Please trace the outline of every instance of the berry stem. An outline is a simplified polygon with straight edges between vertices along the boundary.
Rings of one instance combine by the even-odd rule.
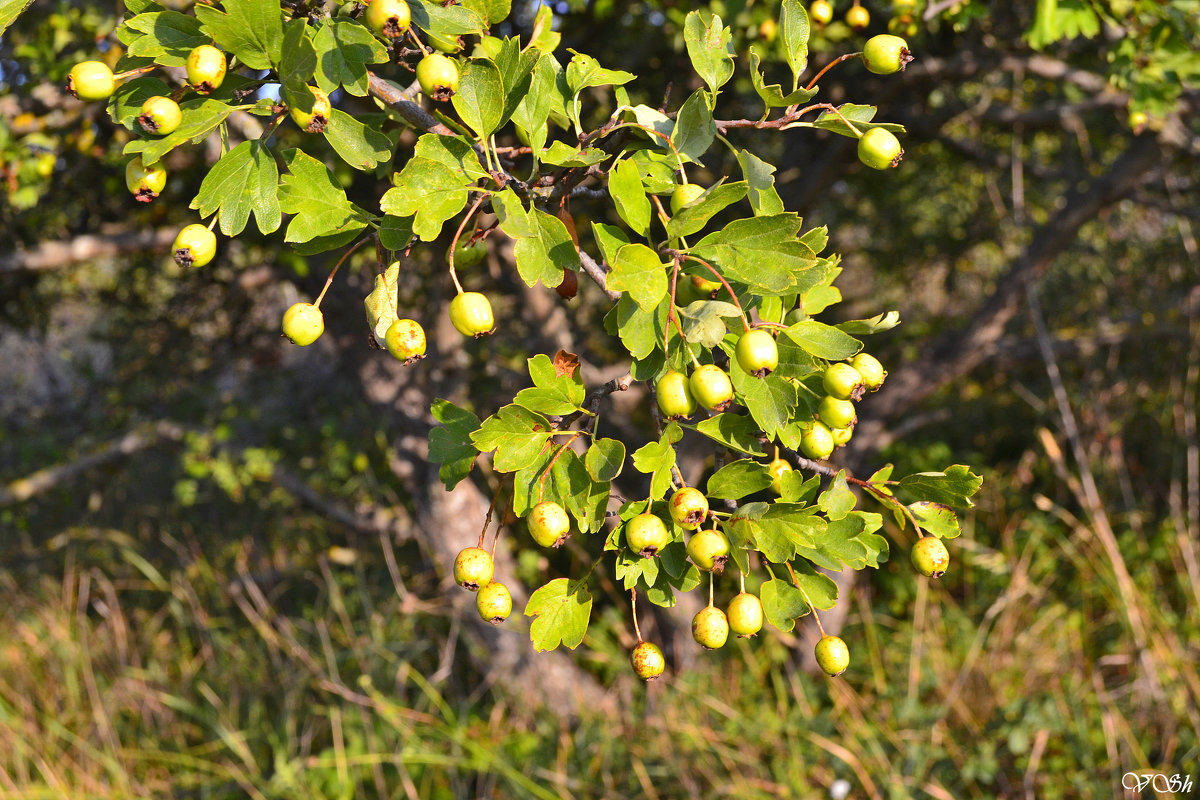
[[[410,26],[407,32],[410,38],[422,52],[423,56],[427,56],[431,53],[422,42],[416,33],[416,26]]]
[[[636,637],[639,645],[643,642],[637,617],[636,604],[636,589],[631,590],[631,614]]]
[[[351,247],[339,260],[328,277],[320,293],[312,305],[318,308],[342,264],[357,250],[365,243],[372,240],[375,236],[371,235],[362,239]],[[214,223],[216,218],[214,215]]]
[[[544,485],[546,477],[550,474],[555,463],[562,454],[579,436],[583,435],[581,431],[574,431],[568,440],[561,445],[550,461],[539,479],[538,486],[538,497],[540,503],[544,498]]]
[[[214,214],[207,227],[210,232],[214,230],[218,220],[218,215]]]
[[[861,50],[860,52],[848,53],[838,57],[825,66],[805,87],[806,90],[811,90],[826,73],[836,65],[852,58],[858,57],[862,55]]]
[[[486,533],[490,525],[494,510],[503,489],[503,481],[500,481],[491,501],[485,517],[485,521],[483,527],[479,536],[478,547],[482,548],[485,540]]]
[[[714,588],[715,578],[714,574],[710,571],[709,600],[708,606],[713,608],[714,602]]]
[[[449,251],[449,273],[451,277],[458,294],[463,294],[463,289],[456,273],[455,266],[455,255],[458,242],[467,224],[475,212],[489,195],[481,194],[472,205],[462,220],[451,243]]]
[[[157,68],[157,65],[149,65],[143,67],[137,68],[124,72],[116,74],[113,77],[115,81],[125,82],[129,79],[152,71]]]
[[[669,321],[679,325],[675,311],[677,283],[680,267],[680,259],[676,256],[673,260],[673,269],[671,279],[670,292],[669,317]],[[669,361],[669,338],[670,324],[664,329],[664,354],[665,360]]]
[[[825,631],[813,604],[807,593],[801,585],[790,563],[785,563],[795,586],[801,593],[813,614],[822,637],[826,635]]]

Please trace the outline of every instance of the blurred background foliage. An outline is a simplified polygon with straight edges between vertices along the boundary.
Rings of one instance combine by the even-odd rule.
[[[774,164],[787,207],[830,229],[831,247],[844,255],[842,318],[898,308],[906,324],[871,345],[912,400],[890,399],[859,459],[905,472],[968,462],[987,479],[941,582],[917,581],[903,557],[860,579],[840,600],[853,665],[841,680],[812,677],[796,664],[815,637],[810,625],[703,654],[694,650],[683,622],[657,612],[643,624],[666,641],[671,672],[654,686],[636,685],[624,662],[631,637],[624,597],[600,574],[602,609],[571,665],[603,690],[603,703],[574,709],[540,707],[536,685],[490,663],[497,640],[528,649],[519,629],[479,637],[428,542],[456,520],[421,513],[419,454],[433,373],[481,410],[520,386],[524,357],[562,345],[604,365],[603,300],[590,284],[572,304],[519,286],[499,246],[469,279],[507,293],[504,339],[464,350],[435,328],[446,297],[439,248],[422,248],[402,297],[432,332],[431,358],[406,372],[366,344],[360,309],[372,258],[355,259],[326,299],[328,335],[302,352],[276,335],[281,309],[319,290],[337,254],[304,259],[248,230],[204,270],[181,272],[166,252],[215,149],[174,151],[168,188],[149,208],[134,204],[121,183],[124,130],[59,90],[74,61],[119,58],[112,34],[120,7],[37,0],[0,42],[0,502],[0,797],[666,797],[1062,798],[1119,796],[1125,770],[1199,774],[1200,463],[1196,422],[1200,369],[1196,84],[1198,2],[864,2],[873,20],[864,34],[841,23],[848,1],[812,40],[813,69],[889,28],[905,34],[918,59],[902,76],[874,77],[852,60],[822,81],[824,99],[878,104],[881,118],[908,126],[904,164],[885,175],[859,167],[847,139],[809,131],[730,136]],[[694,83],[680,35],[689,2],[572,2],[552,4],[565,46],[638,74],[634,102],[679,102]],[[938,371],[945,344],[984,320],[1014,265],[1046,251],[1052,256],[1015,274],[1036,287],[968,359],[957,353]],[[733,27],[739,55],[755,44],[774,56],[774,1],[707,3]],[[1143,167],[1051,250],[1039,249],[1082,189],[1097,189],[1132,153]],[[756,116],[758,107],[742,58],[723,116]],[[524,550],[514,569],[525,578],[572,564]],[[365,206],[378,201],[379,182],[347,169],[340,176]],[[577,201],[576,224],[607,214],[601,202]],[[525,33],[535,4],[518,4],[509,33]],[[329,157],[287,125],[276,134]],[[716,152],[701,182],[730,170]],[[888,529],[899,554],[911,534]]]

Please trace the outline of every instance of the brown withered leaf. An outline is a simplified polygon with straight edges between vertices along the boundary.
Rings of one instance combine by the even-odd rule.
[[[555,355],[553,361],[556,377],[573,376],[579,368],[579,359],[577,355],[560,349]]]

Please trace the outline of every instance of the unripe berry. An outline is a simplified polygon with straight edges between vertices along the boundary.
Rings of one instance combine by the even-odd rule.
[[[839,362],[829,365],[824,372],[822,378],[822,384],[827,394],[841,400],[856,400],[860,398],[864,390],[864,382],[861,374],[848,364]]]
[[[810,427],[801,435],[800,449],[803,454],[809,458],[821,460],[829,457],[836,448],[830,428],[820,421],[814,421]]]
[[[771,489],[777,494],[782,495],[783,491],[782,482],[784,476],[792,471],[793,469],[789,462],[783,459],[774,459],[768,466],[768,471],[771,478]]]
[[[889,131],[880,127],[875,127],[867,130],[859,140],[857,149],[859,160],[865,165],[874,169],[883,170],[896,167],[902,159],[904,151],[897,137]]]
[[[761,601],[756,595],[743,591],[734,597],[729,603],[727,614],[730,630],[740,638],[752,637],[762,629],[764,615]]]
[[[660,647],[650,642],[639,642],[637,646],[632,650],[630,658],[631,664],[636,675],[646,681],[657,679],[665,670],[665,658]]]
[[[710,298],[714,297],[722,288],[723,285],[718,281],[714,280],[709,280],[697,275],[689,276],[691,284],[698,290],[701,295]]]
[[[766,330],[762,328],[755,328],[745,332],[739,339],[736,348],[735,354],[739,364],[745,372],[756,377],[764,377],[775,369],[778,365],[778,349],[774,337]]]
[[[722,572],[728,560],[730,551],[730,544],[726,536],[720,531],[714,528],[698,531],[689,540],[686,548],[689,557],[695,566],[700,569],[718,574]]]
[[[435,100],[443,102],[450,99],[458,89],[459,83],[459,70],[455,61],[439,53],[432,53],[425,56],[417,66],[416,75],[423,93]]]
[[[85,61],[74,65],[69,74],[66,86],[67,90],[81,100],[88,101],[104,100],[111,96],[116,86],[116,80],[111,70],[105,63],[98,61]]]
[[[314,96],[311,111],[306,111],[298,106],[291,106],[290,111],[290,116],[298,127],[305,132],[314,133],[320,133],[325,130],[330,120],[332,108],[329,98],[320,88],[313,86],[308,86]]]
[[[544,547],[559,547],[565,542],[569,535],[570,523],[567,513],[563,507],[557,503],[549,501],[543,501],[534,506],[529,515],[527,521],[530,533],[536,542]]]
[[[851,440],[854,430],[853,426],[840,428],[830,428],[835,447],[841,447],[845,445]]]
[[[173,257],[178,265],[185,268],[203,266],[211,262],[216,253],[217,243],[215,234],[205,226],[201,224],[191,224],[182,228],[173,243]]]
[[[830,428],[844,428],[853,425],[856,421],[856,410],[853,402],[827,395],[818,403],[817,414],[821,422],[825,423]]]
[[[455,559],[453,572],[456,583],[470,591],[476,591],[490,583],[494,573],[494,563],[491,555],[485,550],[479,547],[469,547],[462,550]]]
[[[726,410],[732,404],[733,396],[733,388],[729,376],[718,366],[710,364],[698,367],[692,374],[689,380],[689,386],[692,395],[700,405],[709,410],[719,412]]]
[[[849,665],[849,654],[848,647],[842,639],[836,636],[826,635],[819,640],[814,650],[815,657],[819,667],[830,676],[840,675]]]
[[[809,7],[808,11],[810,19],[818,26],[822,26],[828,24],[833,18],[834,14],[834,10],[831,4],[825,0],[814,0]]]
[[[863,62],[869,71],[878,74],[890,74],[904,70],[907,64],[911,62],[913,58],[904,39],[890,34],[881,34],[871,37],[865,44],[862,55]]]
[[[143,103],[138,121],[143,130],[151,134],[165,135],[175,131],[182,119],[182,112],[178,104],[172,98],[164,96],[155,96],[149,98]]]
[[[497,581],[491,581],[478,590],[476,597],[477,611],[482,619],[495,625],[501,624],[511,613],[513,604],[510,592],[504,584]]]
[[[658,406],[663,416],[668,419],[674,419],[691,416],[696,411],[696,402],[692,395],[688,379],[685,375],[676,371],[669,371],[660,378],[656,384],[655,391]]]
[[[395,39],[401,37],[410,26],[411,14],[408,4],[403,0],[371,0],[366,10],[364,19],[369,27],[377,34],[386,38]]]
[[[728,638],[730,627],[725,614],[721,609],[714,606],[708,606],[697,613],[692,622],[692,631],[694,640],[703,647],[707,649],[718,649],[724,646]]]
[[[658,555],[659,551],[669,543],[670,535],[666,526],[660,518],[650,513],[644,513],[630,519],[625,525],[626,542],[632,551],[644,557],[654,557]]]
[[[688,183],[684,183],[677,186],[673,191],[670,198],[670,206],[672,215],[678,214],[681,209],[693,201],[705,192],[705,187],[696,184]]]
[[[406,364],[410,364],[425,357],[427,345],[426,335],[421,325],[412,319],[398,319],[390,325],[385,335],[385,346],[389,353]]]
[[[442,35],[425,32],[425,38],[427,43],[432,47],[442,53],[454,53],[460,50],[463,45],[461,37],[456,35]]]
[[[860,5],[856,4],[846,11],[845,20],[848,26],[856,30],[861,30],[866,28],[870,22],[870,15],[867,9]]]
[[[677,525],[687,530],[694,530],[700,526],[708,515],[709,504],[704,494],[694,487],[685,487],[672,495],[669,505],[670,515]]]
[[[883,384],[888,375],[880,361],[868,353],[860,352],[847,362],[862,376],[864,386],[871,391],[877,391]]]
[[[299,302],[294,304],[285,312],[282,322],[282,331],[285,336],[294,343],[301,346],[308,346],[317,340],[322,334],[324,329],[323,320],[323,314],[317,306],[306,302]]]
[[[933,578],[940,578],[947,571],[949,564],[949,553],[942,540],[933,536],[924,536],[917,541],[912,548],[910,555],[913,566],[923,575]]]
[[[127,163],[125,175],[127,187],[138,202],[149,202],[156,198],[165,186],[167,178],[167,171],[158,163],[145,165],[140,155],[134,157]]]
[[[491,333],[495,326],[492,308],[486,296],[477,292],[465,292],[458,295],[451,301],[449,311],[450,319],[455,329],[465,336],[473,336],[477,338]]]
[[[200,45],[193,49],[188,57],[186,70],[189,84],[198,92],[202,94],[209,94],[221,85],[225,77],[227,66],[225,54],[216,48],[209,45]]]
[[[455,268],[470,268],[481,262],[487,255],[486,239],[481,238],[472,243],[467,244],[469,237],[464,236],[459,239],[457,246],[447,251],[446,259],[449,264],[451,251],[453,252]]]

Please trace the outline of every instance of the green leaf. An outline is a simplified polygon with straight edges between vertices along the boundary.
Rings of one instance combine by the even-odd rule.
[[[727,464],[711,476],[707,483],[706,493],[709,498],[722,499],[740,499],[748,495],[764,490],[770,486],[771,480],[766,465],[747,459],[740,459]]]
[[[306,84],[313,76],[317,66],[317,55],[312,42],[308,36],[308,27],[304,19],[293,19],[286,24],[281,50],[281,58],[277,73],[283,78],[284,87],[295,93],[297,85]],[[307,105],[301,107],[306,111],[311,111],[311,106]]]
[[[306,242],[318,236],[336,233],[352,227],[358,229],[365,227],[365,223],[357,217],[343,190],[326,166],[321,162],[301,151],[293,149],[285,152],[284,157],[288,165],[288,173],[283,176],[279,197],[281,212],[296,215],[289,224],[285,242]]]
[[[343,160],[353,168],[364,171],[374,169],[379,162],[390,160],[393,145],[390,139],[373,126],[366,124],[334,107],[331,113],[330,120],[323,133],[328,142]]]
[[[940,538],[957,538],[961,533],[959,522],[955,513],[949,506],[928,501],[919,501],[908,505],[909,508],[920,527],[928,533]]]
[[[598,148],[588,148],[582,149],[571,146],[561,141],[555,141],[549,148],[540,152],[539,157],[542,162],[551,165],[574,168],[583,168],[600,163],[608,159],[608,154]]]
[[[862,343],[839,329],[813,320],[802,320],[784,331],[784,335],[813,356],[832,361],[844,360],[854,355],[862,349]]]
[[[585,461],[586,468],[592,479],[598,482],[610,482],[618,477],[622,470],[626,454],[626,449],[624,443],[618,440],[609,438],[596,438],[591,444],[586,452]]]
[[[858,320],[839,323],[836,327],[844,332],[854,335],[867,335],[889,330],[897,326],[900,322],[899,312],[895,311],[888,311],[866,320]]]
[[[817,504],[831,521],[841,519],[854,510],[857,500],[854,494],[849,488],[844,470],[839,470],[828,489],[821,494]]]
[[[462,0],[462,5],[478,14],[488,26],[494,25],[506,19],[511,14],[511,0]]]
[[[807,68],[808,45],[810,26],[806,10],[798,0],[784,0],[781,7],[780,15],[781,21],[780,32],[785,58],[793,74],[793,90],[798,85],[800,77]]]
[[[282,221],[278,198],[278,171],[270,149],[259,140],[242,142],[225,155],[210,169],[190,207],[199,211],[201,217],[205,218],[218,211],[221,231],[227,236],[234,237],[246,227],[250,213],[254,213],[258,228],[264,235],[277,229]]]
[[[527,285],[532,286],[539,282],[548,287],[555,287],[561,283],[565,269],[575,269],[579,267],[578,252],[565,224],[558,218],[535,208],[529,213],[528,218],[534,226],[534,236],[517,239],[513,249],[518,271]]]
[[[787,213],[736,220],[722,229],[703,238],[691,251],[705,259],[718,262],[725,277],[744,283],[753,293],[777,295],[799,292],[818,282],[822,274],[817,265],[818,259],[811,249],[796,239],[802,221],[796,214]]]
[[[531,148],[535,154],[540,152],[545,145],[548,132],[547,120],[555,100],[557,72],[555,68],[557,63],[551,55],[547,54],[539,58],[534,68],[528,90],[512,114],[512,121],[529,134]]]
[[[919,499],[955,507],[973,507],[971,497],[978,492],[982,484],[982,478],[972,473],[968,467],[960,465],[950,466],[945,472],[927,472],[910,475],[900,479],[900,487]]]
[[[605,281],[609,290],[627,292],[644,311],[652,311],[667,294],[669,289],[665,266],[656,252],[643,244],[635,243],[620,247]]]
[[[727,207],[743,199],[748,191],[748,184],[743,181],[712,186],[699,197],[684,207],[670,219],[666,227],[668,236],[673,238],[692,234],[702,229],[712,217]]]
[[[807,615],[811,610],[801,591],[791,584],[781,579],[771,579],[763,583],[760,588],[760,595],[766,620],[772,625],[782,631],[791,631],[794,627],[797,618]]]
[[[683,159],[698,163],[701,156],[708,150],[715,138],[717,131],[709,103],[709,99],[704,90],[697,90],[684,103],[677,114],[675,126],[670,138]]]
[[[819,572],[804,562],[798,562],[793,565],[793,570],[797,582],[816,609],[825,610],[832,608],[836,605],[838,597],[838,588],[836,582],[825,574]]]
[[[539,53],[522,49],[518,38],[506,39],[494,62],[500,71],[503,97],[500,119],[497,127],[508,121],[528,91],[532,77],[532,73],[540,57]]]
[[[476,151],[469,143],[458,137],[427,133],[419,138],[413,152],[414,157],[425,158],[442,164],[454,171],[459,180],[466,184],[489,176],[480,164]]]
[[[536,385],[532,388],[521,389],[514,398],[514,402],[532,411],[553,416],[565,415],[578,410],[585,398],[585,389],[577,374],[557,376],[551,359],[546,355],[540,354],[528,360],[529,371]]]
[[[787,503],[778,502],[768,505],[760,503],[748,504],[739,509],[731,519],[731,528],[738,531],[738,535],[753,544],[771,562],[782,563],[795,557],[798,547],[811,548],[815,545],[815,536],[823,530],[825,523],[808,507]]]
[[[613,85],[622,85],[634,79],[634,74],[625,71],[604,69],[595,58],[572,50],[573,56],[566,69],[566,80],[572,94],[577,95],[586,88]]]
[[[281,11],[278,0],[224,0],[223,5],[227,13],[223,13],[210,6],[198,4],[193,8],[204,32],[221,44],[222,49],[233,53],[247,67],[258,70],[269,68],[280,63],[283,32]]]
[[[724,26],[720,16],[706,14],[707,20],[703,19],[700,12],[693,11],[686,16],[684,34],[688,54],[694,69],[706,83],[713,94],[728,81],[734,72],[732,37],[729,28]]]
[[[587,631],[593,600],[583,581],[572,584],[564,577],[549,582],[535,591],[528,600],[524,614],[535,618],[531,625],[530,638],[536,651],[554,650],[561,644],[572,650],[581,643]]]
[[[774,439],[791,420],[799,402],[798,388],[792,382],[772,373],[760,379],[747,374],[736,359],[731,359],[729,373],[735,389],[756,423],[769,439]]]
[[[366,65],[387,62],[387,49],[364,26],[349,19],[334,17],[327,21],[317,32],[313,39],[317,59],[315,72],[317,85],[328,94],[341,85],[348,93],[358,96],[366,96],[368,89],[368,77]]]
[[[422,30],[429,31],[442,35],[460,35],[481,33],[487,26],[485,21],[486,13],[472,7],[470,3],[464,5],[443,3],[439,0],[409,0],[412,22]]]
[[[766,84],[764,76],[760,70],[761,57],[758,45],[750,47],[750,64],[752,81],[754,88],[768,109],[804,104],[818,93],[818,89],[795,89],[785,95],[780,84]]]
[[[385,248],[392,250],[404,250],[413,239],[412,221],[411,217],[399,217],[385,214],[378,230],[380,241]]]
[[[797,122],[790,124],[786,128],[801,127],[809,127],[822,129],[857,140],[860,134],[874,127],[881,127],[894,133],[902,133],[906,130],[904,126],[892,123],[870,123],[877,111],[875,106],[852,104],[844,104],[837,107],[840,116],[831,111],[825,111],[812,122]],[[853,124],[859,133],[851,129],[843,118]]]
[[[665,429],[659,441],[648,443],[633,453],[633,465],[638,471],[652,476],[650,493],[651,497],[661,498],[671,486],[672,470],[676,462],[676,454],[672,445],[681,437],[681,431],[677,423],[671,423]]]
[[[740,318],[737,308],[730,303],[713,300],[692,301],[686,308],[679,309],[678,312],[686,341],[697,343],[710,350],[718,345],[724,338],[727,332],[726,318]]]
[[[846,566],[856,569],[864,568],[867,564],[867,550],[857,538],[865,530],[865,520],[860,516],[852,514],[841,519],[828,522],[824,529],[816,532],[814,547],[797,547],[798,553],[826,569],[839,570]]]
[[[140,153],[145,163],[150,163],[158,161],[169,152],[189,141],[199,142],[205,138],[215,129],[236,109],[219,100],[195,98],[184,102],[180,106],[182,114],[180,125],[167,136],[132,140],[123,148],[126,154]]]
[[[459,174],[445,164],[425,158],[414,156],[394,179],[396,185],[382,196],[380,205],[383,212],[400,217],[413,217],[413,232],[424,241],[433,241],[440,233],[444,222],[460,212],[466,205],[468,197],[467,188]]]
[[[439,477],[449,491],[462,480],[468,476],[478,452],[470,438],[471,434],[479,428],[480,422],[475,414],[439,397],[432,403],[431,414],[443,427],[432,427],[429,434],[429,461],[440,464]]]
[[[774,177],[775,167],[771,164],[762,160],[747,150],[738,150],[737,156],[748,188],[748,199],[756,216],[766,216],[784,213],[784,205],[774,185],[775,181]]]
[[[124,23],[127,27],[147,35],[139,37],[130,44],[127,52],[128,56],[153,58],[160,65],[172,67],[184,67],[192,49],[211,40],[201,32],[198,18],[175,11],[155,11],[137,15]]]
[[[3,0],[0,3],[0,35],[2,35],[15,20],[30,4],[33,0]]]
[[[493,133],[504,121],[504,85],[500,70],[494,62],[481,59],[470,59],[461,74],[459,88],[452,98],[452,104],[462,120],[482,138]]]
[[[644,359],[650,355],[663,340],[663,333],[667,320],[667,311],[665,304],[657,306],[649,311],[643,311],[632,299],[629,295],[623,295],[605,318],[606,328],[610,334],[619,336],[623,344],[635,359]]]
[[[702,421],[695,426],[695,430],[716,442],[732,450],[749,455],[760,456],[766,455],[766,449],[759,437],[759,430],[748,417],[730,413],[721,413]]]
[[[369,328],[376,343],[380,345],[384,342],[388,328],[398,320],[398,297],[400,262],[395,260],[382,274],[377,274],[374,279],[374,289],[365,297],[364,304]]]
[[[620,217],[632,229],[643,237],[648,236],[651,217],[651,206],[640,179],[639,170],[632,160],[622,160],[610,171],[608,189]]]
[[[470,438],[481,453],[495,450],[493,465],[496,470],[502,472],[514,472],[532,463],[544,449],[553,432],[549,422],[542,416],[519,406],[510,404],[501,408],[497,413],[489,417]]]

